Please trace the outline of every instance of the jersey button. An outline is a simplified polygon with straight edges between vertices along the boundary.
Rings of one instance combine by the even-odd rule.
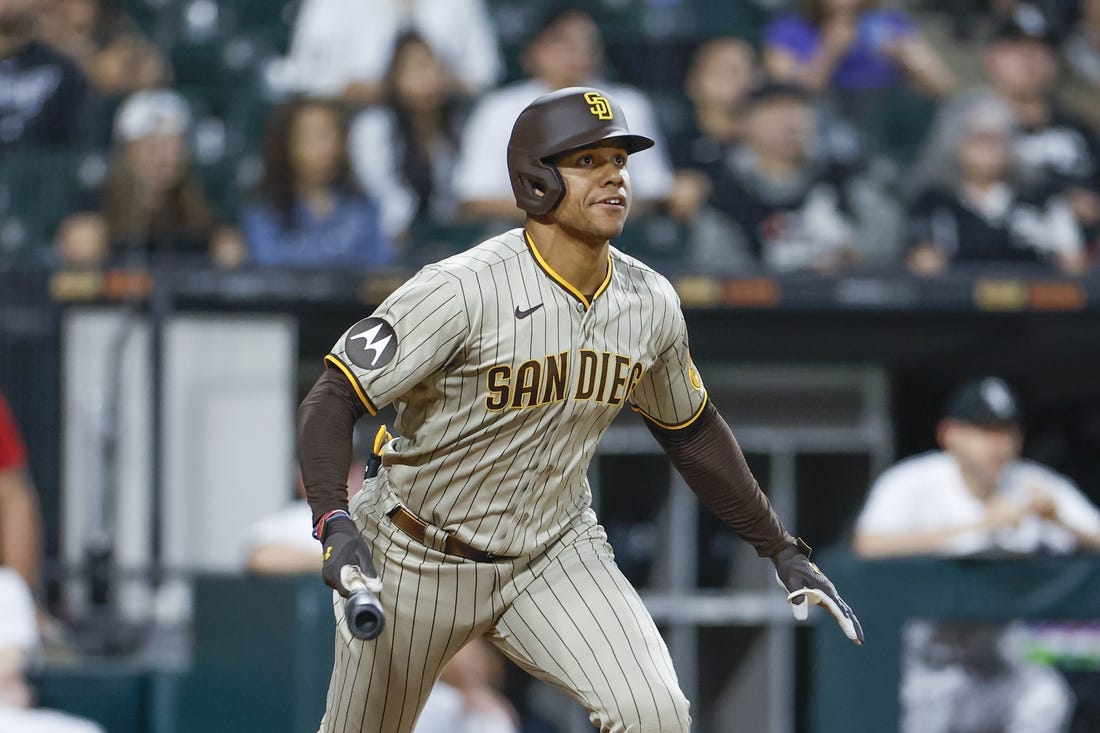
[[[583,313],[585,309],[583,304],[579,303],[576,304],[576,309],[578,313]]]

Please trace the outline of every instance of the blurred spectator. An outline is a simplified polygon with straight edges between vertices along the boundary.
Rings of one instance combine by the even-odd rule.
[[[1066,63],[1071,71],[1090,85],[1094,91],[1100,91],[1100,0],[1080,0],[1080,15],[1076,23],[1062,43],[1062,50]]]
[[[874,0],[805,0],[802,12],[790,12],[775,19],[766,29],[764,39],[764,64],[768,74],[778,79],[801,84],[811,91],[874,92],[908,80],[920,90],[938,96],[945,94],[955,85],[954,76],[932,48],[927,44],[910,18],[900,10],[877,9]]]
[[[300,99],[283,105],[272,112],[264,146],[264,174],[260,184],[258,200],[247,206],[242,215],[242,226],[252,262],[262,266],[328,266],[351,265],[369,267],[388,263],[393,254],[383,234],[377,205],[360,192],[354,180],[347,149],[348,123],[342,104],[330,100]]]
[[[18,427],[2,394],[0,394],[0,566],[8,567],[19,574],[28,587],[37,588],[39,581],[39,570],[42,549],[41,524],[36,493],[28,471],[26,448]]]
[[[1100,131],[1100,104],[1096,104],[1100,96],[1100,0],[1079,0],[1079,15],[1061,43],[1061,53],[1069,74],[1061,75],[1059,82],[1059,102],[1074,114],[1086,120],[1094,133]]]
[[[482,638],[476,638],[462,647],[446,666],[432,690],[412,733],[519,733],[518,717],[512,705],[501,692],[504,681],[504,665],[502,656]]]
[[[16,145],[79,145],[87,140],[88,87],[83,74],[70,60],[47,45],[35,39],[35,11],[37,0],[4,0],[0,5],[0,152]]]
[[[668,196],[672,182],[672,175],[650,102],[642,93],[631,87],[606,82],[598,77],[603,59],[602,44],[596,24],[586,10],[573,6],[554,6],[539,22],[523,51],[523,66],[531,77],[486,94],[474,110],[465,128],[455,173],[455,191],[460,203],[460,213],[467,218],[521,221],[523,213],[515,204],[506,166],[506,144],[514,121],[526,105],[542,94],[569,86],[593,86],[605,91],[619,103],[632,131],[658,140],[655,152],[631,159],[629,166],[635,205],[662,201]]]
[[[904,624],[899,733],[1064,733],[1078,728],[1082,720],[1073,714],[1076,703],[1074,689],[1056,665],[1021,651],[1023,621],[1002,624],[913,619]]]
[[[897,228],[897,220],[872,224],[874,216],[863,217],[864,210],[877,209],[879,215],[891,209],[888,201],[863,184],[856,172],[824,155],[815,147],[815,115],[806,93],[800,86],[765,80],[750,93],[742,140],[715,175],[707,213],[697,218],[689,259],[700,267],[727,271],[762,266],[773,271],[813,270],[828,271],[859,260],[865,254],[872,259],[893,256],[891,235]]]
[[[711,179],[741,137],[744,122],[745,98],[753,85],[756,71],[754,50],[745,40],[732,37],[720,37],[705,42],[696,50],[685,76],[684,89],[692,111],[682,127],[668,136],[668,146],[675,173],[675,183],[668,204],[669,212],[678,219],[687,220],[704,204],[711,187]]]
[[[462,102],[448,83],[448,71],[423,38],[415,32],[407,32],[397,41],[385,81],[384,105],[368,109],[358,115],[353,122],[350,141],[352,161],[360,182],[380,203],[383,232],[394,241],[401,240],[414,220],[428,220],[445,225],[455,218],[456,203],[451,185],[461,129]]]
[[[1001,26],[985,49],[984,66],[996,94],[1010,106],[1021,131],[1015,149],[1025,182],[1064,189],[1087,242],[1095,242],[1100,236],[1100,141],[1085,124],[1065,113],[1053,100],[1054,85],[1059,75],[1054,37],[1041,14],[1015,13]]]
[[[133,22],[120,8],[120,0],[39,0],[38,29],[41,38],[77,63],[96,92],[103,97],[120,97],[144,89],[154,88],[168,81],[169,69],[160,51],[144,36]]]
[[[0,567],[0,629],[0,731],[15,733],[105,733],[98,725],[86,720],[51,710],[33,709],[33,693],[26,679],[27,668],[39,645],[38,631],[35,622],[35,609],[31,592],[21,577],[9,568]]]
[[[115,148],[98,205],[71,216],[62,223],[57,238],[62,261],[67,265],[89,267],[113,260],[145,259],[152,255],[203,258],[216,251],[242,248],[235,230],[218,225],[216,214],[191,166],[187,135],[191,121],[188,105],[180,95],[170,90],[154,90],[135,93],[120,108],[115,120]]]
[[[355,106],[374,104],[384,99],[384,76],[399,37],[405,30],[414,30],[427,40],[448,71],[449,85],[464,95],[474,95],[491,86],[499,78],[501,66],[495,33],[483,0],[304,0],[296,21],[289,56],[273,67],[272,85],[283,91],[306,93],[313,96],[338,97]]]
[[[942,116],[921,164],[930,184],[910,208],[910,239],[907,257],[910,268],[919,275],[940,275],[952,263],[979,262],[1051,262],[1067,273],[1079,273],[1085,268],[1081,235],[1068,201],[1060,190],[1049,185],[1027,190],[1020,181],[1013,156],[1016,128],[1012,110],[995,95],[976,93],[955,104],[953,116]]]
[[[936,432],[941,449],[906,459],[884,472],[874,483],[857,522],[853,548],[865,558],[898,555],[964,555],[982,553],[1070,552],[1079,548],[1100,551],[1100,513],[1071,481],[1046,467],[1020,458],[1022,439],[1018,398],[1002,379],[987,377],[964,382],[951,396]]]

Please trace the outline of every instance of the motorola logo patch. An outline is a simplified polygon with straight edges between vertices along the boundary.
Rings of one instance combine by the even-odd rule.
[[[359,321],[349,332],[345,340],[345,351],[348,358],[353,364],[365,369],[377,369],[391,362],[396,353],[398,343],[396,335],[391,326],[381,318],[371,317]]]

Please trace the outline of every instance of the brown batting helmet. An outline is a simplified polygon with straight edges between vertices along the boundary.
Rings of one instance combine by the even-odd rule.
[[[513,127],[507,150],[507,161],[510,179],[518,207],[534,215],[547,214],[560,202],[565,192],[564,182],[556,167],[548,163],[548,158],[605,140],[615,140],[631,154],[655,145],[652,139],[629,132],[626,120],[619,105],[598,89],[587,87],[569,87],[541,96],[529,104],[518,117]]]

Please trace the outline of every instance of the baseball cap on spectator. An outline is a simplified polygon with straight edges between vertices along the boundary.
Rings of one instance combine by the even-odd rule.
[[[125,143],[155,134],[184,134],[191,124],[191,114],[186,100],[179,94],[170,90],[162,89],[137,92],[128,97],[119,110],[115,119],[115,137],[118,142]]]
[[[1057,34],[1050,20],[1039,8],[1027,3],[1019,4],[995,29],[990,42],[1025,40],[1031,40],[1050,46],[1056,46],[1058,42]]]
[[[988,376],[967,381],[957,388],[948,400],[944,416],[968,423],[983,426],[1017,426],[1020,419],[1019,402],[1016,395],[1006,382],[1000,378]]]

